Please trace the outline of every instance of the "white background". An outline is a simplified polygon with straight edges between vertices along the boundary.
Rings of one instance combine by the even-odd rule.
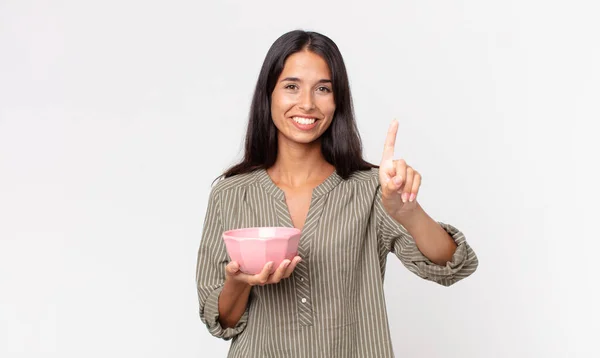
[[[395,117],[401,121],[396,153],[424,175],[419,201],[431,216],[461,228],[481,259],[476,274],[448,289],[415,277],[391,256],[385,285],[394,348],[398,357],[581,357],[598,354],[599,315],[598,270],[597,188],[600,62],[598,8],[592,1],[447,1],[341,2],[221,1],[207,4],[197,1],[0,1],[0,357],[225,357],[229,343],[211,337],[199,319],[194,274],[201,229],[212,180],[240,157],[250,100],[260,66],[271,43],[284,32],[298,28],[325,33],[338,44],[346,61],[367,160],[378,163],[388,124]]]

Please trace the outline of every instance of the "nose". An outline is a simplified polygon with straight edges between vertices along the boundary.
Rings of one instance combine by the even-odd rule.
[[[313,110],[315,107],[314,99],[313,96],[313,92],[310,90],[306,91],[304,91],[300,99],[300,103],[299,105],[300,109],[301,109],[308,112],[309,111]]]

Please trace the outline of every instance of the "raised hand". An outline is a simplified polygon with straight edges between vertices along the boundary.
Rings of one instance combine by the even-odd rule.
[[[402,159],[394,160],[394,154],[395,142],[399,125],[396,119],[390,125],[385,142],[382,159],[379,171],[379,179],[382,190],[382,203],[387,212],[394,218],[399,218],[418,207],[416,199],[421,183],[421,175]]]

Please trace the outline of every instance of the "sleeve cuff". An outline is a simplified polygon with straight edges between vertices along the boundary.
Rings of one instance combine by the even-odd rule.
[[[234,328],[223,328],[219,321],[218,302],[219,296],[224,286],[220,286],[211,292],[209,296],[207,297],[206,302],[202,316],[203,320],[211,334],[216,337],[221,338],[225,340],[229,340],[241,333],[246,327],[248,319],[248,310],[247,308]]]
[[[421,277],[438,283],[445,286],[449,286],[458,281],[472,274],[476,269],[478,265],[478,260],[474,252],[467,243],[464,234],[459,230],[451,225],[440,222],[438,222],[443,229],[451,236],[457,245],[457,247],[450,261],[443,265],[439,265],[434,263],[418,251],[418,257],[413,256],[408,260],[412,262],[414,272]],[[415,250],[411,250],[414,255]]]

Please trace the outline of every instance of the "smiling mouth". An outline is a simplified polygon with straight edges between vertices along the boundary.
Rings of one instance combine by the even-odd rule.
[[[299,124],[306,125],[310,125],[316,122],[316,121],[318,119],[314,118],[298,117],[294,116],[296,117],[292,117],[292,120]]]

